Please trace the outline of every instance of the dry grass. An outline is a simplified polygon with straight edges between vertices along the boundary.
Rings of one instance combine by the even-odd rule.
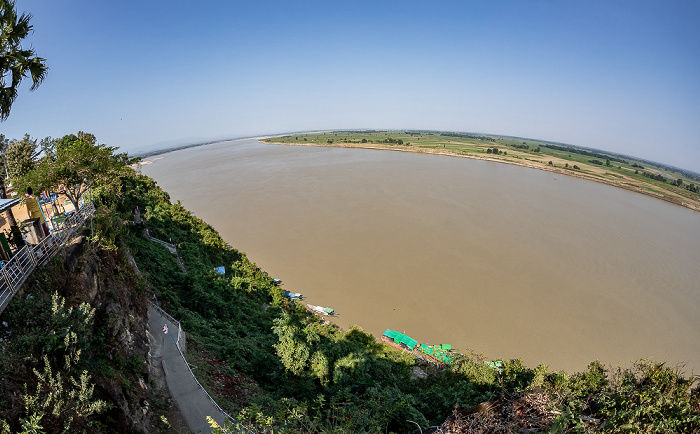
[[[463,408],[455,407],[451,416],[438,428],[432,432],[449,434],[506,433],[530,433],[547,431],[556,417],[561,414],[556,408],[553,395],[541,392],[524,392],[513,394],[483,403],[473,407]]]

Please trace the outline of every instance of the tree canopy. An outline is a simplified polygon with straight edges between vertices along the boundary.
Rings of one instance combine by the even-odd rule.
[[[117,153],[117,148],[98,143],[94,135],[82,131],[76,134],[70,134],[53,141],[43,141],[43,154],[28,171],[21,173],[13,168],[10,173],[17,173],[12,179],[18,189],[25,189],[29,186],[38,191],[42,190],[51,191],[64,189],[73,203],[77,208],[80,198],[87,189],[97,185],[102,189],[117,189],[114,180],[127,174],[129,170],[128,165],[136,161],[125,153]]]
[[[37,149],[37,140],[31,138],[27,133],[22,140],[12,140],[5,150],[5,159],[7,166],[8,173],[11,179],[16,179],[30,172],[34,167],[39,153]]]

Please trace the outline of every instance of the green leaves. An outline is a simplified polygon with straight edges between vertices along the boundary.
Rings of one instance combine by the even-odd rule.
[[[85,191],[92,189],[93,195],[101,200],[107,206],[115,203],[116,198],[120,196],[122,179],[135,172],[128,166],[136,160],[123,153],[117,153],[117,148],[97,143],[94,135],[78,131],[77,135],[70,134],[54,141],[49,138],[42,140],[41,146],[44,153],[42,157],[38,159],[37,141],[26,135],[23,140],[12,142],[6,151],[6,157],[8,168],[12,181],[19,190],[23,191],[30,186],[37,192],[44,190],[49,191],[57,191],[63,187],[77,210],[78,202]]]
[[[0,0],[0,121],[6,120],[9,116],[12,105],[18,94],[18,87],[23,78],[31,77],[32,82],[31,91],[35,90],[44,80],[48,71],[45,59],[36,56],[33,49],[23,49],[20,44],[29,34],[33,30],[30,22],[31,14],[22,14],[18,16],[15,10],[15,2],[11,0]]]
[[[304,339],[300,337],[300,330],[294,323],[294,319],[287,314],[283,314],[281,317],[274,320],[273,332],[279,337],[279,342],[274,345],[276,352],[285,368],[293,374],[300,375],[306,367],[310,354],[310,350]]]
[[[652,432],[700,432],[700,411],[697,400],[693,402],[693,395],[697,393],[697,388],[692,389],[698,378],[685,379],[676,369],[669,368],[662,363],[656,363],[643,359],[631,368],[617,371],[613,382],[603,395],[599,397],[600,414],[606,419],[608,426],[637,431]]]
[[[33,170],[36,164],[36,160],[39,154],[38,149],[37,140],[31,138],[27,133],[22,140],[12,140],[5,151],[5,162],[10,178],[21,191],[25,190],[20,186],[18,182],[24,176]]]

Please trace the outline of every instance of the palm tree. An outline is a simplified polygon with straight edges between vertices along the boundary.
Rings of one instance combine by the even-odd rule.
[[[33,49],[23,49],[19,43],[34,29],[29,23],[32,14],[21,14],[18,18],[14,0],[0,0],[0,122],[5,121],[9,116],[11,107],[18,94],[18,88],[22,80],[29,75],[32,81],[31,91],[35,90],[42,82],[46,76],[48,68],[45,64],[45,59],[36,56]],[[12,212],[9,208],[6,212],[6,218],[11,228],[11,232],[15,235],[19,232]],[[0,198],[7,198],[3,174],[0,173]],[[1,144],[4,152],[7,142],[3,135]]]
[[[18,94],[18,88],[24,77],[31,76],[32,82],[31,91],[35,90],[42,82],[46,76],[48,68],[45,64],[45,59],[36,56],[33,49],[23,49],[19,43],[33,30],[33,26],[28,23],[33,15],[24,13],[19,16],[15,10],[15,0],[0,0],[0,26],[1,30],[0,39],[0,122],[6,120],[9,116],[11,107]]]

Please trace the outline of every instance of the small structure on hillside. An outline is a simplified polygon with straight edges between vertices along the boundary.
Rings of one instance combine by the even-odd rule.
[[[0,257],[4,260],[8,260],[11,258],[12,254],[8,241],[4,233],[0,231]],[[0,214],[2,214],[6,211],[10,209],[14,206],[20,203],[20,199],[16,198],[14,199],[0,199]],[[4,229],[8,229],[9,231],[9,226],[1,228]]]

